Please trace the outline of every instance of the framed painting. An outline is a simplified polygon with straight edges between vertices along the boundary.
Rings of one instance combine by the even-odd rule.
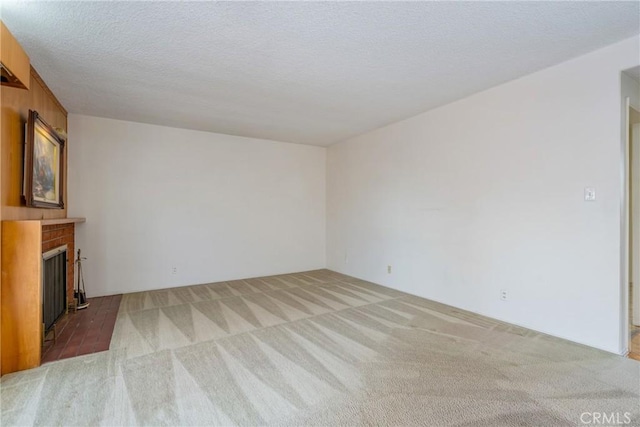
[[[41,118],[36,111],[30,111],[26,129],[26,135],[23,197],[27,206],[31,207],[60,209],[64,208],[63,193],[64,152],[65,140],[60,137],[56,131]]]

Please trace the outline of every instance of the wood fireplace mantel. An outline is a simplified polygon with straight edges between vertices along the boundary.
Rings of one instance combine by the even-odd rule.
[[[22,222],[40,222],[42,226],[51,225],[56,225],[76,223],[82,223],[86,222],[86,218],[80,217],[76,217],[74,218],[65,218],[53,219],[31,220],[25,220]]]
[[[63,224],[78,223],[82,223],[86,222],[86,218],[82,218],[78,217],[79,218],[71,218],[55,219],[51,219],[41,220],[42,225],[58,225]]]

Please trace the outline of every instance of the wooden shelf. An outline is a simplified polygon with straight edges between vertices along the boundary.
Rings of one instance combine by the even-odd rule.
[[[21,221],[19,222],[25,222],[38,223],[42,226],[58,225],[67,224],[73,224],[82,223],[86,222],[86,218],[80,217],[74,218],[68,218],[46,219],[37,219],[15,220],[11,222]]]
[[[48,225],[58,225],[63,224],[78,223],[82,223],[86,222],[86,218],[78,217],[76,218],[70,218],[52,219],[40,220],[43,226]]]

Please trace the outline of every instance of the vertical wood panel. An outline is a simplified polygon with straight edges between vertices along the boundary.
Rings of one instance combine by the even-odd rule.
[[[66,218],[67,184],[67,166],[65,161],[65,169],[63,175],[63,198],[66,208],[61,210],[55,209],[27,208],[23,205],[21,200],[23,173],[24,128],[30,109],[38,111],[45,121],[54,127],[58,127],[67,130],[67,112],[51,92],[35,70],[31,68],[30,90],[19,89],[0,85],[0,93],[2,109],[1,153],[2,153],[0,172],[2,176],[0,181],[1,189],[1,220],[49,219],[60,218]],[[66,159],[68,140],[63,153]]]
[[[40,365],[42,329],[41,292],[41,223],[37,221],[2,221],[2,298],[0,303],[2,323],[2,374],[33,368]]]
[[[62,210],[30,208],[23,206],[21,200],[23,173],[23,159],[24,127],[30,109],[37,110],[50,125],[67,130],[67,112],[51,92],[34,69],[30,67],[29,90],[0,85],[0,103],[1,109],[0,122],[0,217],[2,221],[11,220],[66,218],[67,180],[66,160],[63,176],[63,198],[66,208]],[[0,292],[0,369],[2,373],[39,365],[40,358],[39,343],[37,354],[37,364],[30,352],[27,364],[16,367],[14,359],[16,348],[25,348],[34,345],[31,341],[14,343],[16,336],[14,331],[5,337],[4,331],[10,328],[12,324],[5,324],[5,320],[11,317],[15,310],[20,310],[21,304],[14,305],[14,294],[4,292],[9,285],[5,279],[5,273],[3,268]],[[0,258],[5,265],[5,258],[16,255],[12,253],[5,256],[4,251],[0,251]],[[4,359],[13,360],[9,366],[4,365]],[[62,155],[67,156],[68,140]],[[1,233],[0,238],[4,242],[6,237]],[[38,231],[38,242],[40,238],[40,231]],[[39,333],[34,335],[39,339]],[[40,309],[39,302],[36,308]]]

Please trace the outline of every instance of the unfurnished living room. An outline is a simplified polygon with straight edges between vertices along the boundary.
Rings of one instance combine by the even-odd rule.
[[[0,426],[359,426],[640,426],[640,2],[586,2],[518,1],[328,2],[78,2],[1,1],[1,170]]]

